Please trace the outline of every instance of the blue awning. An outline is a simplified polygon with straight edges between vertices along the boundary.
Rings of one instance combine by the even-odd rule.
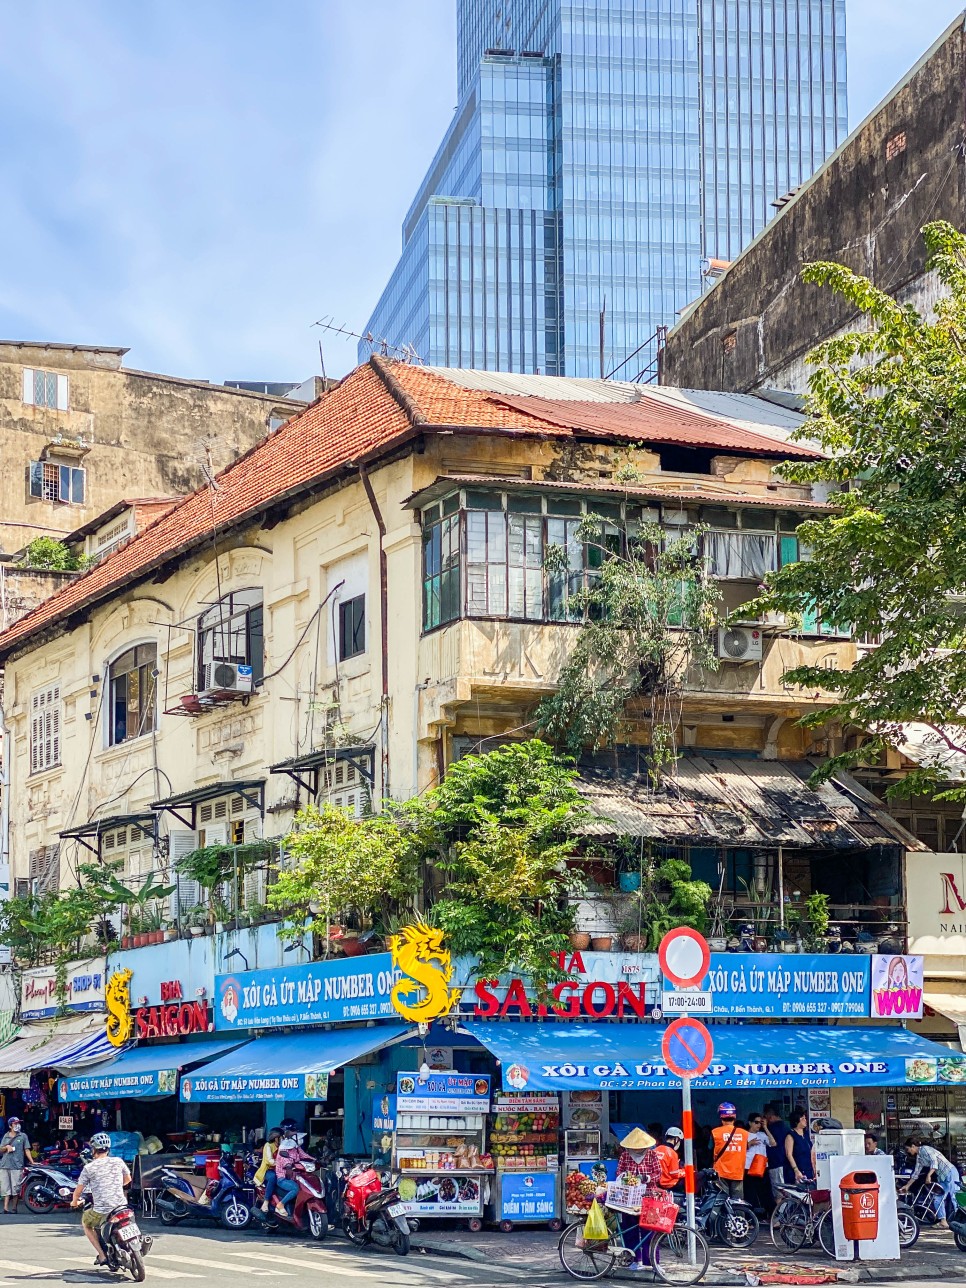
[[[236,1038],[184,1043],[174,1043],[133,1048],[123,1051],[115,1059],[92,1070],[69,1072],[60,1078],[58,1083],[59,1099],[63,1102],[104,1098],[126,1098],[176,1094],[178,1071],[215,1059],[243,1043],[245,1039]]]
[[[800,1026],[749,1023],[710,1026],[714,1044],[713,1062],[707,1076],[692,1080],[696,1089],[713,1089],[941,1085],[966,1083],[966,1057],[901,1028]],[[505,1090],[562,1090],[587,1088],[621,1090],[658,1090],[679,1088],[681,1082],[666,1069],[660,1048],[665,1026],[641,1024],[539,1024],[497,1021],[464,1023],[463,1030],[476,1038],[500,1060]]]
[[[386,1024],[371,1028],[306,1032],[292,1035],[273,1035],[257,1039],[214,1062],[198,1074],[181,1079],[181,1102],[321,1100],[326,1098],[328,1075],[356,1059],[402,1040],[414,1031],[410,1024]]]

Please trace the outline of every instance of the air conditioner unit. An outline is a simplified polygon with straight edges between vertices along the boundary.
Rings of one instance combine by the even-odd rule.
[[[763,639],[761,631],[755,627],[736,626],[730,627],[718,627],[717,640],[717,655],[720,660],[741,662],[762,660],[763,655]]]
[[[253,689],[253,670],[251,665],[231,663],[222,661],[205,663],[203,670],[203,683],[201,689],[202,693],[230,692],[241,693],[251,693]]]

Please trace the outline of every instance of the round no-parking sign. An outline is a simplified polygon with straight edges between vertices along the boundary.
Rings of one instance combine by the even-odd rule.
[[[681,1017],[673,1022],[664,1033],[662,1041],[662,1052],[665,1064],[676,1076],[683,1078],[701,1077],[707,1072],[713,1057],[713,1043],[710,1031],[701,1021],[691,1017]]]

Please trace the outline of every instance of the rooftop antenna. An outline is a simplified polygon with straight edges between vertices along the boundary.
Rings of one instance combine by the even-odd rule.
[[[364,334],[356,333],[344,324],[336,324],[334,317],[326,316],[312,324],[326,331],[348,338],[353,338],[367,344],[371,353],[377,349],[382,356],[398,358],[402,361],[414,365],[423,365],[423,360],[413,345],[407,342],[401,345],[392,344],[385,336],[376,337],[371,331]]]
[[[319,339],[319,349],[321,372],[323,382],[323,386],[325,386],[327,382],[322,343]]]

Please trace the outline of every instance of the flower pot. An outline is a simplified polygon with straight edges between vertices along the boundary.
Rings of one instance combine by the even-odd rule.
[[[220,934],[224,932],[225,928],[225,923],[219,921],[215,923],[215,933]]]
[[[149,942],[152,944],[158,944],[163,942],[165,932],[161,929],[160,929],[149,932]]]
[[[646,951],[647,943],[646,937],[640,934],[632,933],[622,935],[622,942],[624,947],[628,952],[637,953],[642,953]]]
[[[622,871],[619,875],[618,881],[621,891],[628,892],[633,892],[639,890],[641,885],[641,875],[639,871]]]
[[[191,935],[197,937],[204,934],[204,926],[193,925],[189,927]]]
[[[591,948],[596,951],[608,952],[612,950],[613,939],[613,935],[602,935],[591,938]]]
[[[338,942],[343,954],[348,957],[354,957],[365,954],[366,949],[366,944],[361,941],[357,936],[343,936]]]
[[[121,946],[122,950],[129,949],[132,945],[132,936],[126,935],[121,938]]]
[[[162,933],[164,943],[165,942],[169,942],[174,940],[177,932],[174,927],[167,927]]]
[[[578,951],[585,951],[590,947],[591,941],[590,933],[573,931],[569,935],[569,940],[572,948]]]
[[[133,947],[138,948],[144,946],[147,940],[147,936],[146,932],[138,932],[133,937]]]

